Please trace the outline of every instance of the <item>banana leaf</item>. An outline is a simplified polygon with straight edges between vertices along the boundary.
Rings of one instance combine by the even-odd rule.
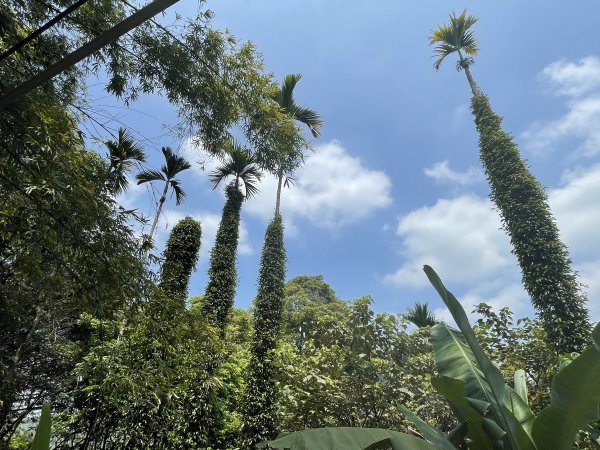
[[[374,450],[390,448],[394,450],[440,450],[437,446],[422,439],[399,432],[375,428],[331,427],[312,429],[290,433],[286,433],[271,441],[261,443],[256,447],[289,450]]]
[[[443,433],[421,419],[410,410],[402,405],[398,405],[400,410],[418,429],[426,440],[434,444],[439,450],[457,450],[455,446],[449,441]]]
[[[483,428],[483,417],[481,413],[477,411],[467,399],[465,382],[461,380],[442,376],[440,376],[432,379],[432,384],[437,391],[447,400],[460,423],[464,423],[467,428],[466,436],[470,441],[473,448],[484,450],[493,449],[494,444]]]
[[[572,444],[578,431],[590,423],[600,419],[600,324],[597,324],[592,333],[593,344],[570,363],[564,366],[553,378],[551,389],[551,403],[536,418],[533,424],[533,439],[539,449],[567,450],[572,448]]]
[[[490,437],[497,437],[501,434],[489,421],[493,421],[505,433],[502,438],[504,445],[498,442],[495,446],[502,446],[508,450],[535,450],[534,444],[519,421],[505,405],[506,386],[501,372],[491,361],[480,346],[472,330],[466,314],[458,301],[451,292],[446,289],[439,277],[431,267],[424,265],[424,271],[432,284],[448,308],[459,328],[459,332],[442,323],[432,328],[432,341],[436,365],[440,374],[447,377],[461,380],[465,382],[466,398],[490,403],[490,411],[483,421],[483,428]]]
[[[47,401],[43,403],[41,416],[36,431],[30,450],[47,450],[50,448],[51,430],[51,420],[50,405]]]

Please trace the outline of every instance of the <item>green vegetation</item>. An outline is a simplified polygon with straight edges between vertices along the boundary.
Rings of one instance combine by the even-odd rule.
[[[550,404],[536,416],[529,407],[524,371],[516,371],[514,379],[514,388],[506,384],[499,369],[494,365],[478,342],[460,303],[445,287],[438,276],[429,266],[424,266],[425,272],[451,313],[459,328],[454,329],[441,322],[430,331],[438,375],[431,381],[435,388],[449,403],[458,421],[457,426],[447,435],[435,428],[403,406],[399,408],[417,428],[424,440],[417,440],[405,434],[389,430],[366,428],[324,428],[285,434],[267,443],[270,448],[289,449],[318,448],[321,442],[328,442],[328,448],[372,449],[371,448],[456,450],[460,448],[487,449],[499,448],[512,449],[571,449],[580,430],[600,419],[600,394],[597,387],[600,362],[600,324],[592,332],[593,344],[571,362],[560,369],[553,379]]]
[[[225,188],[227,200],[223,209],[221,221],[217,232],[215,244],[211,252],[210,268],[208,273],[209,279],[204,298],[202,310],[210,323],[224,331],[227,322],[228,316],[234,302],[237,279],[236,262],[239,233],[240,214],[243,201],[249,199],[257,192],[256,183],[260,178],[260,173],[255,163],[255,159],[248,151],[232,141],[228,160],[210,175],[215,189],[220,182],[229,176],[235,176],[234,180]],[[240,181],[244,184],[245,194],[240,191]]]
[[[198,259],[201,241],[201,224],[197,221],[190,217],[186,217],[175,225],[172,230],[166,243],[166,248],[164,252],[164,260],[161,270],[160,288],[168,295],[179,299],[184,303],[187,298],[189,281]]]
[[[432,32],[430,42],[436,45],[436,70],[450,54],[459,53],[457,68],[465,72],[473,94],[471,105],[480,139],[480,157],[522,271],[524,283],[540,318],[514,320],[508,307],[496,311],[484,303],[476,307],[477,320],[472,327],[463,308],[428,265],[424,271],[455,320],[458,330],[436,319],[426,303],[416,303],[403,313],[375,313],[370,295],[345,301],[318,275],[302,275],[287,281],[283,218],[280,213],[281,189],[303,162],[303,150],[310,147],[301,125],[317,138],[324,120],[313,110],[296,105],[293,93],[301,75],[287,75],[277,87],[252,44],[239,45],[233,36],[210,28],[211,12],[200,12],[194,21],[168,28],[149,21],[0,112],[0,449],[164,449],[299,448],[527,450],[589,448],[600,444],[600,324],[591,331],[584,298],[541,186],[533,176],[469,71],[479,47],[471,29],[477,19],[463,12]],[[86,99],[84,79],[95,72],[105,75],[107,91],[128,104],[144,93],[162,94],[179,112],[175,137],[197,144],[221,163],[209,176],[214,189],[224,182],[226,199],[210,258],[205,296],[188,299],[190,280],[198,260],[203,225],[189,216],[174,225],[162,252],[164,260],[148,252],[148,236],[139,237],[145,221],[119,204],[119,195],[127,191],[132,170],[140,166],[137,184],[163,182],[149,236],[151,242],[170,189],[179,205],[186,196],[178,177],[192,165],[169,147],[161,147],[165,161],[160,170],[143,169],[147,155],[128,129],[113,131],[95,119]],[[88,3],[58,27],[0,63],[1,93],[55,63],[80,44],[126,17],[133,10],[126,2],[112,1]],[[275,213],[266,228],[258,276],[258,292],[251,310],[235,308],[241,205],[257,193],[263,171],[278,177]],[[69,3],[61,0],[50,5],[10,0],[0,5],[0,52],[21,40]],[[84,136],[88,119],[103,130],[100,136]],[[104,145],[99,153],[89,148],[94,141]]]
[[[429,44],[437,44],[435,51],[438,57],[434,67],[438,70],[445,57],[455,52],[459,55],[457,70],[464,70],[472,91],[471,107],[479,135],[480,157],[491,188],[491,198],[501,214],[504,227],[509,235],[523,275],[523,283],[537,310],[550,342],[559,354],[582,350],[589,341],[590,328],[585,296],[573,270],[567,249],[560,239],[558,228],[549,206],[547,196],[541,185],[529,170],[510,134],[501,128],[501,118],[493,112],[488,99],[475,84],[469,68],[479,49],[471,27],[478,20],[464,11],[461,15],[450,14],[450,25],[440,25],[431,35]]]
[[[261,257],[258,290],[254,308],[254,331],[250,348],[251,356],[247,383],[243,401],[243,448],[252,448],[258,443],[274,436],[278,428],[276,405],[277,397],[274,358],[281,327],[281,315],[283,306],[286,256],[284,244],[284,230],[281,216],[277,213],[267,228],[264,245]]]

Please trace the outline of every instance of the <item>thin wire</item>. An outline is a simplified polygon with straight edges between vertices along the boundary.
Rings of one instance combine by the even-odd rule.
[[[7,50],[0,55],[0,62],[1,62],[20,49],[54,25],[87,2],[89,0],[79,0],[63,11],[59,11],[58,15],[50,20]]]

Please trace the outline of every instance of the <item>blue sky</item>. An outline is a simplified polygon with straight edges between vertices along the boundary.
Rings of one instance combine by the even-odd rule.
[[[584,0],[573,3],[532,1],[478,2],[421,2],[313,0],[209,0],[206,6],[215,12],[214,27],[230,30],[240,41],[251,40],[263,54],[267,70],[279,81],[286,73],[301,73],[303,77],[294,91],[299,104],[315,108],[325,119],[321,138],[314,141],[315,151],[296,175],[297,185],[283,192],[282,209],[285,220],[289,278],[302,274],[322,274],[344,300],[371,294],[376,311],[403,312],[416,301],[428,301],[442,318],[448,317],[419,267],[430,263],[468,309],[483,300],[497,307],[510,306],[518,316],[534,314],[528,298],[520,286],[520,274],[506,235],[500,229],[500,219],[487,199],[489,191],[478,157],[477,136],[468,106],[471,95],[464,74],[455,71],[453,57],[436,73],[427,37],[436,24],[446,22],[449,12],[466,10],[480,19],[475,29],[481,50],[471,71],[516,140],[534,173],[548,190],[551,204],[574,264],[587,288],[593,320],[600,320],[600,233],[596,232],[600,217],[600,50],[596,34],[600,3]],[[170,199],[160,223],[159,246],[178,219],[189,214],[202,221],[205,233],[200,262],[190,288],[191,295],[204,293],[209,251],[224,200],[223,191],[213,192],[207,182],[208,174],[197,166],[181,178],[189,197],[179,208]],[[272,214],[275,197],[275,181],[267,177],[261,185],[261,194],[243,206],[237,306],[248,307],[255,295],[261,246],[266,224]],[[173,109],[160,97],[146,97],[127,109],[117,110],[122,122],[138,132],[155,167],[161,163],[160,146],[171,145],[195,162],[206,158],[160,128],[175,121]],[[146,188],[135,188],[121,200],[151,216],[153,203]],[[169,11],[193,18],[197,4],[183,0]],[[114,105],[95,86],[90,90],[97,104]]]

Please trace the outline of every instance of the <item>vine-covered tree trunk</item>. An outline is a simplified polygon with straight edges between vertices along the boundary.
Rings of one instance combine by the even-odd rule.
[[[173,228],[167,241],[164,253],[165,260],[161,268],[161,279],[160,286],[167,295],[180,299],[184,303],[187,297],[189,281],[193,270],[197,262],[201,243],[201,226],[199,222],[188,216],[176,224]]]
[[[229,184],[226,189],[227,200],[223,209],[222,218],[218,229],[214,246],[211,253],[210,264],[208,275],[209,279],[202,308],[203,313],[210,323],[224,331],[229,313],[233,305],[237,283],[236,259],[239,233],[240,211],[244,196],[233,184]]]
[[[480,136],[480,155],[491,189],[491,198],[499,209],[504,227],[508,233],[521,269],[524,285],[538,313],[548,337],[549,343],[560,353],[579,351],[586,346],[590,334],[588,312],[585,306],[586,298],[570,266],[570,260],[567,248],[560,239],[558,229],[550,209],[545,191],[528,169],[510,135],[501,128],[501,118],[493,112],[486,96],[479,93],[472,98],[471,104],[476,126]]]
[[[251,350],[250,371],[243,402],[242,448],[253,449],[257,443],[273,437],[277,429],[276,412],[276,390],[274,374],[273,357],[281,327],[281,317],[284,297],[286,256],[283,237],[283,226],[281,216],[277,213],[267,228],[261,261],[258,285],[258,293],[255,304],[255,324]]]

